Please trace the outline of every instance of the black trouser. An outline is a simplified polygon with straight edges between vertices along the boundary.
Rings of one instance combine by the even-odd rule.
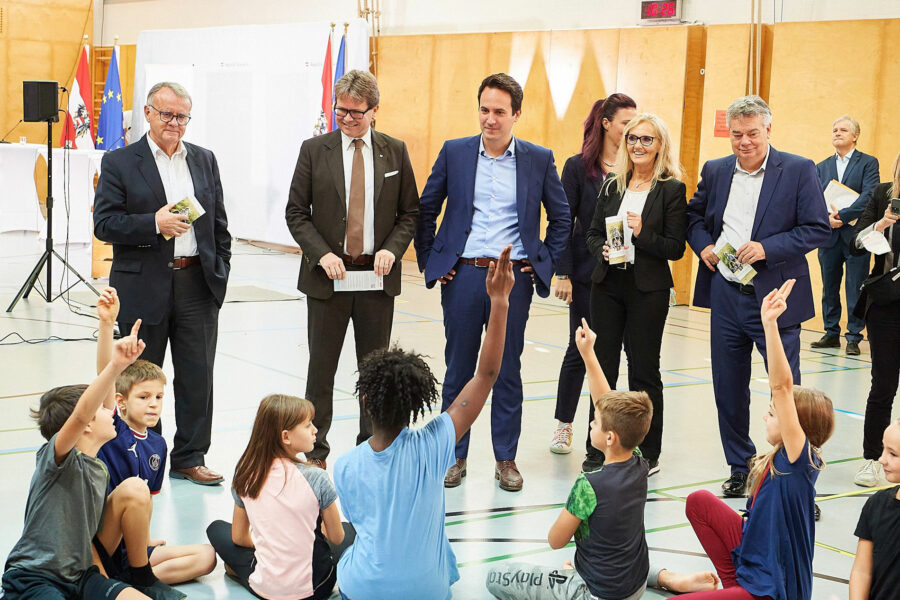
[[[625,347],[628,364],[628,389],[634,391],[646,391],[653,405],[653,415],[649,431],[640,445],[643,456],[649,460],[658,460],[661,450],[663,423],[663,388],[660,372],[660,353],[663,333],[669,305],[669,289],[646,292],[638,290],[635,284],[633,267],[625,270],[610,266],[602,283],[593,283],[590,302],[591,324],[597,335],[595,350],[599,362],[611,389],[615,391],[624,339],[629,339]],[[590,412],[590,421],[594,418],[593,401]]]
[[[590,325],[590,298],[591,286],[590,282],[571,280],[572,286],[572,301],[569,306],[569,342],[560,369],[559,375],[555,417],[559,421],[565,423],[573,422],[582,390],[585,374],[585,365],[575,344],[575,332],[581,325],[582,318],[586,319]]]
[[[162,367],[165,359],[167,344],[171,342],[171,350],[174,373],[173,387],[176,428],[170,459],[170,469],[180,469],[203,465],[210,446],[213,411],[213,375],[216,350],[218,317],[219,310],[204,278],[200,263],[174,271],[170,309],[159,324],[142,324],[138,335],[147,345],[140,357]],[[133,324],[119,322],[120,331],[123,336],[129,335]],[[162,434],[162,421],[152,429]]]
[[[871,378],[871,387],[866,404],[863,447],[865,459],[876,460],[881,456],[883,449],[882,443],[884,431],[890,423],[893,402],[898,388],[898,378],[900,378],[900,301],[887,305],[871,305],[866,315],[866,323],[872,359]]]
[[[353,320],[357,363],[374,350],[389,346],[393,316],[394,298],[381,291],[337,292],[325,301],[307,296],[309,361],[308,366],[306,396],[315,406],[315,416],[313,422],[318,431],[314,448],[306,458],[324,460],[331,449],[326,438],[332,424],[334,380],[348,324]],[[357,445],[371,437],[371,428],[368,416],[360,403],[359,408],[359,431],[356,441]],[[352,394],[352,390],[345,390],[346,394]]]
[[[340,545],[334,545],[329,542],[317,530],[313,553],[313,568],[312,581],[314,589],[313,595],[303,600],[320,600],[330,598],[337,579],[336,566],[342,554],[355,540],[356,532],[351,523],[343,522],[344,540]],[[210,543],[226,565],[236,573],[239,583],[255,596],[259,597],[250,587],[249,578],[255,570],[256,562],[254,549],[236,545],[232,540],[232,524],[221,520],[216,520],[207,527],[207,536]]]

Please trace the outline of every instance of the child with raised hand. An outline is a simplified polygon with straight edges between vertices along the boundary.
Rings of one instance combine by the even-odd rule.
[[[879,491],[868,499],[862,510],[855,533],[859,539],[857,551],[850,577],[850,600],[895,600],[900,589],[900,485]],[[883,433],[883,450],[879,460],[883,468],[885,478],[892,483],[900,483],[900,419],[896,419]]]
[[[338,584],[343,598],[355,600],[394,598],[424,598],[440,600],[451,597],[451,585],[459,578],[455,557],[445,533],[444,475],[455,462],[455,444],[476,420],[499,373],[505,340],[509,295],[515,281],[510,260],[511,246],[505,247],[496,263],[492,261],[486,272],[486,289],[491,302],[490,315],[476,372],[447,410],[420,429],[409,428],[438,400],[436,380],[422,356],[395,348],[373,351],[360,365],[357,392],[372,424],[372,437],[338,459],[335,469],[335,483],[344,514],[357,530],[356,540],[342,556],[338,566]]]
[[[687,497],[686,514],[700,541],[715,566],[724,589],[696,594],[697,598],[748,599],[767,596],[773,600],[809,600],[812,589],[812,564],[815,528],[814,515],[815,481],[825,465],[819,450],[830,437],[834,428],[832,401],[820,391],[793,385],[793,379],[778,331],[777,318],[787,309],[787,299],[795,282],[792,278],[768,294],[762,302],[761,313],[767,349],[772,402],[765,416],[766,436],[774,448],[755,462],[751,470],[746,514],[742,517],[706,490],[692,493]]]
[[[124,484],[123,492],[144,503],[152,503],[148,496],[160,493],[167,453],[166,441],[151,428],[159,422],[166,379],[161,369],[152,363],[138,359],[117,376],[115,387],[109,391],[116,409],[112,417],[117,436],[105,444],[96,455],[106,464],[110,476],[108,490],[111,503],[118,500],[112,495],[118,487]],[[170,546],[163,540],[150,540],[148,510],[146,535],[132,544],[132,548],[138,548],[142,556],[148,557],[154,577],[168,584],[185,582],[207,574],[215,567],[215,551],[207,544]],[[103,527],[93,544],[108,577],[127,580],[131,575],[127,544],[113,528]],[[112,350],[113,332],[120,306],[115,289],[106,288],[97,307],[99,321],[97,363],[98,373],[109,363]],[[141,481],[128,481],[134,477]]]
[[[636,600],[642,597],[647,585],[665,585],[667,589],[684,592],[716,588],[717,580],[712,573],[681,574],[651,568],[645,536],[644,511],[647,494],[648,463],[634,451],[649,430],[653,409],[648,395],[641,391],[611,391],[594,351],[597,336],[582,318],[582,325],[575,331],[575,343],[585,364],[591,397],[595,410],[590,429],[591,445],[606,456],[605,464],[597,470],[579,474],[563,509],[547,535],[552,549],[563,549],[574,537],[576,546],[574,565],[567,561],[561,570],[522,563],[509,563],[489,570],[486,583],[489,592],[502,600],[588,600],[599,598],[610,600]]]
[[[38,410],[31,412],[47,442],[37,451],[35,471],[29,489],[23,534],[8,556],[2,580],[2,589],[6,600],[33,598],[144,599],[149,597],[122,582],[106,578],[94,563],[91,541],[100,526],[128,529],[129,525],[121,512],[113,509],[107,501],[108,474],[105,465],[95,456],[104,443],[115,437],[110,391],[118,374],[136,359],[144,349],[144,344],[137,336],[141,324],[137,320],[130,335],[116,342],[112,349],[112,357],[90,386],[72,385],[53,388],[42,395]],[[156,599],[167,586],[148,585],[140,589]],[[98,304],[109,303],[114,294],[108,287],[98,300]],[[141,506],[132,503],[131,508],[140,512]]]
[[[317,430],[313,424],[314,406],[308,400],[275,393],[266,397],[260,403],[248,445],[236,466],[232,491],[235,503],[232,524],[218,519],[207,528],[207,537],[225,563],[227,571],[256,596],[269,599],[321,599],[330,597],[336,581],[335,558],[326,540],[340,546],[345,536],[336,502],[337,495],[326,471],[299,460],[296,455],[313,450]]]

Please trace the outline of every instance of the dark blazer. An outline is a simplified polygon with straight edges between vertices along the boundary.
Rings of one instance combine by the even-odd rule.
[[[813,249],[821,247],[827,240],[831,232],[821,186],[818,181],[814,163],[809,159],[777,150],[771,145],[750,239],[762,243],[767,258],[752,265],[757,274],[753,281],[757,300],[760,304],[765,295],[791,278],[796,279],[788,308],[778,320],[781,326],[796,325],[812,317],[815,313],[806,254]],[[723,214],[728,200],[737,157],[731,155],[704,163],[697,190],[687,206],[688,242],[698,256],[705,247],[715,244],[722,230]],[[710,308],[710,285],[716,272],[708,270],[701,260],[696,279],[693,305]]]
[[[286,212],[287,226],[303,252],[297,289],[313,298],[328,299],[333,293],[333,282],[319,265],[320,258],[329,252],[343,256],[347,214],[341,131],[337,130],[305,140],[302,145],[290,188]],[[416,184],[405,142],[372,129],[374,180],[374,252],[385,248],[397,258],[389,274],[384,277],[384,292],[391,296],[399,295],[401,284],[402,258],[413,236],[419,204]]]
[[[159,324],[169,306],[173,276],[174,238],[167,241],[156,230],[155,213],[167,203],[164,187],[145,136],[135,143],[108,153],[103,158],[94,203],[94,234],[99,240],[113,243],[113,259],[109,284],[116,288],[121,302],[118,321],[129,324],[140,318],[147,324]],[[185,142],[186,160],[194,186],[194,194],[206,213],[193,223],[204,278],[219,308],[224,300],[230,267],[231,243],[217,161],[210,150]]]
[[[480,135],[450,140],[445,142],[435,162],[421,197],[421,208],[415,241],[419,269],[424,271],[427,288],[433,287],[437,279],[449,272],[456,264],[464,249],[470,232],[474,209],[474,192]],[[547,297],[555,266],[565,247],[570,220],[568,203],[557,173],[552,153],[549,149],[516,138],[516,186],[519,232],[526,254],[534,269],[536,290],[539,296]],[[545,239],[540,240],[541,204],[546,209],[548,221]],[[435,236],[436,221],[446,198],[446,205],[440,229]]]
[[[881,219],[890,203],[892,182],[885,182],[876,186],[870,199],[856,224],[849,246],[852,255],[864,255],[870,253],[864,248],[857,248],[857,241],[860,232]],[[863,287],[853,313],[864,319],[871,304]],[[885,272],[885,262],[889,254],[883,254],[874,256],[874,262],[870,274],[880,274]],[[893,242],[894,252],[900,251],[900,224],[896,223],[892,226],[893,232]],[[885,237],[889,236],[889,230],[884,230]]]
[[[668,289],[674,285],[668,261],[681,259],[685,251],[686,227],[686,185],[676,178],[656,182],[648,194],[641,215],[642,223],[640,235],[631,238],[635,250],[634,267],[635,285],[639,291],[647,292]],[[622,196],[619,192],[614,178],[609,178],[601,187],[591,225],[587,232],[587,247],[596,260],[596,266],[591,278],[594,283],[602,283],[611,265],[603,258],[603,246],[607,239],[605,219],[617,215],[621,206]]]
[[[859,196],[852,205],[837,212],[844,226],[832,230],[830,238],[822,247],[828,248],[833,247],[839,241],[844,244],[848,244],[854,233],[854,226],[849,224],[853,220],[858,219],[863,212],[870,198],[875,187],[879,182],[879,164],[877,158],[863,153],[858,150],[854,150],[840,183],[858,192]],[[836,156],[833,154],[816,165],[817,175],[824,191],[830,181],[837,179]]]
[[[558,260],[556,270],[558,274],[567,275],[574,281],[589,282],[597,262],[587,248],[585,236],[593,218],[600,186],[603,181],[598,168],[598,177],[592,178],[588,177],[582,155],[576,154],[567,160],[562,172],[561,180],[569,205],[571,220],[568,241]]]

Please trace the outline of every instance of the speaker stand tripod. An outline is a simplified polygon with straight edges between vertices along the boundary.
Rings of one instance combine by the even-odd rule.
[[[12,312],[19,300],[27,297],[34,287],[43,267],[46,266],[46,290],[42,294],[40,290],[36,291],[48,304],[59,298],[70,289],[75,286],[77,282],[65,289],[61,289],[57,296],[52,296],[52,263],[54,255],[62,263],[63,267],[67,269],[99,297],[99,292],[66,261],[60,254],[55,251],[53,241],[53,230],[52,159],[53,154],[52,143],[52,120],[47,118],[47,196],[46,200],[47,216],[47,232],[45,249],[32,271],[5,312]]]

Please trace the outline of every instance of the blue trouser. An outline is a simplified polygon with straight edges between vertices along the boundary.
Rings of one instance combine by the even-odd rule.
[[[446,341],[445,350],[446,373],[442,389],[442,410],[446,410],[464,386],[474,375],[482,338],[490,313],[490,301],[485,288],[486,268],[460,263],[455,266],[456,274],[451,282],[442,285],[441,294]],[[520,432],[523,400],[520,357],[524,347],[524,333],[534,289],[530,274],[521,272],[519,266],[514,266],[515,284],[509,298],[506,338],[500,373],[492,391],[491,428],[495,459],[499,461],[515,459]],[[468,431],[456,445],[456,457],[467,458],[469,438]]]
[[[760,316],[760,305],[754,294],[747,295],[728,284],[724,277],[718,275],[713,277],[711,291],[711,364],[720,435],[726,459],[733,472],[748,472],[748,462],[755,453],[755,447],[749,435],[751,358],[754,342],[765,362],[767,358],[765,338]],[[780,337],[793,374],[794,383],[800,385],[799,359],[800,339],[800,325],[796,324],[779,328]]]
[[[840,336],[841,331],[840,322],[842,310],[840,295],[840,287],[844,272],[844,264],[846,263],[845,291],[848,315],[846,340],[859,343],[862,339],[861,332],[865,324],[863,319],[853,315],[853,310],[859,297],[860,288],[868,273],[870,260],[869,254],[854,256],[850,254],[849,245],[841,239],[830,248],[820,248],[817,253],[821,269],[823,289],[822,294],[822,312],[826,335]]]

